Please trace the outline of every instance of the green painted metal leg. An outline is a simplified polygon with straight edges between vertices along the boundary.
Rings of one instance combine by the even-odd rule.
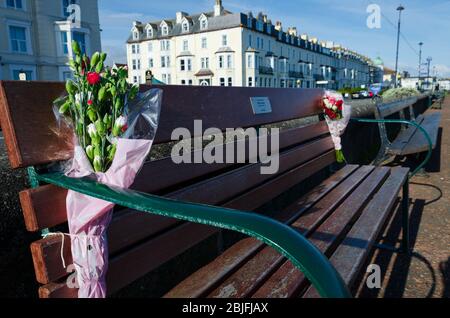
[[[409,207],[409,180],[407,180],[403,186],[402,210],[402,252],[405,253],[409,255],[411,254],[410,243],[410,230]]]

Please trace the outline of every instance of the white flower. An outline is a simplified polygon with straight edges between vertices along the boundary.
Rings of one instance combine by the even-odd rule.
[[[126,126],[127,122],[127,118],[125,116],[121,116],[117,118],[115,122],[115,126],[116,126],[120,129],[125,126]]]
[[[88,133],[91,138],[95,137],[97,134],[97,130],[94,124],[92,122],[89,126],[88,124]]]
[[[336,112],[338,110],[337,106],[334,106],[333,105],[332,110]]]
[[[76,93],[75,96],[75,102],[78,104],[80,104],[81,100],[81,95],[80,93]]]

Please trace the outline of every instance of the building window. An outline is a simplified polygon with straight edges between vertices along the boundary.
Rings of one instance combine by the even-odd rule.
[[[168,27],[167,26],[163,26],[162,29],[162,34],[163,36],[167,36],[169,32],[168,29]]]
[[[181,80],[181,85],[186,85],[186,81],[185,80]]]
[[[187,71],[192,71],[192,61],[191,59],[187,59]]]
[[[170,85],[171,83],[171,74],[167,74],[167,84]]]
[[[182,25],[182,32],[185,33],[189,31],[189,24],[188,22],[184,22]]]
[[[6,3],[6,4],[8,8],[19,9],[23,9],[23,5],[22,0],[7,0]]]
[[[204,36],[201,40],[201,45],[202,49],[207,49],[207,38],[205,37]]]
[[[133,78],[133,83],[138,83],[138,78],[139,77],[135,76]]]
[[[225,86],[225,78],[220,78],[220,86]]]
[[[161,66],[162,68],[166,68],[170,67],[170,57],[168,56],[161,56]]]
[[[153,37],[153,29],[152,28],[148,28],[147,31],[147,37],[149,38]]]
[[[135,60],[137,59],[133,59],[132,62],[132,69],[135,70],[140,70],[141,68],[141,64],[139,59]]]
[[[189,50],[189,45],[188,40],[184,40],[183,43],[183,51],[185,51],[185,52]]]
[[[14,70],[12,71],[13,75],[13,80],[21,80],[20,77],[20,73],[25,74],[25,80],[32,80],[33,76],[33,72],[31,71],[18,70]]]
[[[248,38],[249,46],[250,48],[252,45],[252,36],[250,33]]]
[[[248,79],[248,87],[252,87],[253,85],[253,79],[254,78],[250,77]]]
[[[221,54],[218,58],[218,68],[220,68],[220,69],[224,68],[224,58]]]
[[[149,68],[153,68],[154,66],[154,62],[153,58],[150,58],[149,61]]]
[[[140,54],[140,45],[138,44],[134,45],[133,43],[132,48],[132,54]]]
[[[200,22],[200,26],[201,30],[206,30],[208,27],[208,21],[206,17],[203,17]]]
[[[186,60],[182,59],[180,61],[180,71],[185,71],[186,67],[185,69],[185,61]]]
[[[227,68],[230,69],[232,68],[232,55],[227,55]]]
[[[227,46],[228,44],[228,42],[227,35],[222,35],[222,46]]]
[[[72,36],[73,40],[77,42],[79,45],[82,53],[85,54],[86,52],[86,43],[85,34],[81,32],[73,32]]]
[[[204,69],[208,69],[209,67],[209,58],[205,57],[207,58],[201,58],[201,68]]]
[[[247,58],[247,66],[248,68],[252,68],[253,66],[253,57],[250,55],[248,55]]]
[[[261,49],[264,49],[264,41],[265,40],[261,39]]]
[[[232,77],[229,77],[228,80],[228,86],[231,86],[229,87],[233,86],[233,81]]]
[[[13,52],[23,53],[27,53],[28,51],[27,44],[27,40],[26,33],[27,31],[25,27],[14,26],[10,26],[9,29],[10,32],[11,48]]]
[[[257,37],[257,49],[261,48],[260,47],[260,39],[261,38]]]
[[[161,47],[161,51],[169,51],[170,49],[170,41],[168,40],[162,40],[160,43]]]
[[[64,32],[60,32],[62,49],[61,52],[65,55],[67,55],[69,52],[68,39],[67,32],[63,31]]]
[[[188,80],[188,85],[192,85],[193,83],[192,79]]]
[[[151,52],[153,51],[153,46],[151,42],[149,42],[148,45],[148,51]]]
[[[134,31],[133,34],[133,38],[134,40],[138,40],[139,39],[139,35],[138,31]]]

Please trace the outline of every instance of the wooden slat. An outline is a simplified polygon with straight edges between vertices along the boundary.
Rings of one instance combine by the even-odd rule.
[[[203,297],[215,287],[221,281],[227,276],[232,273],[243,263],[251,257],[265,245],[254,238],[247,238],[237,243],[228,249],[221,255],[212,262],[200,269],[178,285],[165,295],[166,298],[188,298]],[[295,210],[291,210],[290,213],[277,213],[276,218],[282,222],[288,223],[297,218],[299,214],[306,212],[309,209],[318,201],[349,177],[355,170],[357,166],[346,166],[325,181],[308,194],[303,197],[303,204]]]
[[[218,204],[224,200],[234,198],[237,194],[245,192],[248,189],[255,186],[259,180],[258,178],[245,178],[245,182],[241,182],[239,187],[235,186],[231,187],[233,191],[224,191],[238,173],[241,177],[245,171],[252,171],[261,164],[256,164],[213,178],[211,182],[203,182],[198,185],[193,185],[185,189],[197,189],[197,191],[192,191],[192,195],[188,196],[184,191],[172,193],[168,197],[180,200],[190,200],[198,202],[205,202],[211,204]],[[149,216],[140,219],[140,224],[135,228],[124,225],[123,219],[114,219],[111,225],[112,230],[117,229],[117,236],[109,236],[111,241],[110,250],[112,254],[129,244],[135,243],[161,230],[163,226],[167,227],[176,225],[179,221],[165,218],[158,218],[157,224],[152,224],[153,216]],[[53,257],[49,257],[42,260],[40,258],[46,255],[53,255],[55,250],[59,250],[60,246],[58,243],[52,240],[52,244],[48,244],[46,239],[42,239],[32,244],[36,246],[31,251],[42,249],[43,244],[49,253],[33,253],[33,258],[39,258],[36,263],[45,265],[36,269],[36,275],[39,282],[45,284],[60,278],[65,275],[61,260]],[[284,158],[289,158],[296,153],[296,161],[289,164],[292,168],[315,157],[325,149],[330,149],[326,138],[310,144],[293,149],[280,156],[280,163],[284,162]],[[307,176],[300,176],[309,174],[304,172],[306,166],[311,174],[333,162],[332,152],[328,152],[327,154],[319,158],[315,158],[311,163],[303,167],[302,171],[296,169],[295,173],[298,177],[297,183]],[[251,201],[249,196],[254,196],[258,192],[252,191],[248,197],[246,194],[240,196],[239,201],[244,202],[248,208],[254,209],[271,199],[271,197],[256,196],[258,199]],[[274,190],[272,195],[278,194],[292,186],[292,179],[293,173],[286,175],[291,178],[288,183],[283,184],[282,180],[278,179],[278,188]],[[128,212],[124,219],[133,225],[137,225],[138,215],[134,216]],[[267,192],[271,185],[271,184],[259,187],[259,191]],[[236,198],[232,206],[236,208],[240,208]],[[269,179],[274,177],[266,175],[261,180]],[[212,195],[217,192],[223,192],[222,196]],[[132,233],[130,237],[125,229],[129,229]],[[68,243],[65,247],[66,251],[70,249]],[[308,150],[304,152],[300,152],[301,149]],[[199,190],[202,196],[197,195]]]
[[[155,161],[147,162],[137,176],[134,185],[131,187],[136,190],[148,193],[158,193],[165,189],[194,180],[233,166],[235,164],[200,164],[196,165],[194,170],[192,164],[175,164],[170,157]],[[64,204],[67,191],[52,185],[48,185],[33,189],[23,191],[20,195],[25,222],[28,231],[36,231],[56,226],[67,221],[67,216],[66,209]],[[280,132],[280,150],[286,149],[295,145],[328,133],[328,129],[325,122],[320,122],[309,126],[291,129]],[[53,202],[51,210],[48,209],[50,200]],[[246,150],[246,156],[249,160],[249,152]],[[259,137],[259,141],[266,137]],[[247,140],[246,149],[250,141]],[[270,150],[270,137],[268,141]],[[147,181],[152,179],[152,183]],[[222,146],[226,149],[226,145]]]
[[[259,253],[250,261],[241,267],[230,277],[219,285],[208,297],[219,297],[224,294],[228,297],[238,298],[249,297],[267,278],[274,271],[280,266],[285,259],[281,254],[277,253],[270,258],[264,256]],[[304,216],[306,220],[302,225],[300,232],[308,237],[315,228],[316,224],[324,220],[329,214],[328,210],[332,211],[342,202],[373,169],[373,167],[363,167],[355,173],[315,205],[306,213],[300,215],[301,220]],[[322,208],[321,205],[322,201],[328,201],[328,197],[333,197],[334,201],[330,208],[328,205]],[[263,271],[253,270],[254,266],[254,262],[267,270]],[[318,211],[321,211],[320,215],[316,215],[317,219],[308,218],[309,215]],[[273,248],[266,246],[262,251],[266,253]],[[290,226],[296,227],[297,221]]]
[[[388,150],[388,152],[392,154],[397,155],[401,154],[402,151],[410,141],[414,134],[417,132],[418,128],[414,126],[410,126],[406,129],[401,131],[391,145]],[[418,125],[422,124],[424,118],[421,114],[417,119],[416,122]]]
[[[417,96],[401,100],[383,104],[377,107],[380,114],[382,117],[386,117],[395,113],[399,112],[404,109],[410,107],[408,106],[415,104],[418,100]]]
[[[316,160],[304,165],[303,170],[303,175],[299,170],[299,182],[308,177],[309,173],[307,172],[319,168],[315,165],[317,161],[323,161],[324,166],[335,160],[330,157],[332,153],[331,151],[320,159]],[[136,248],[136,254],[138,251],[143,255],[150,255],[153,253],[152,248],[154,248],[150,241],[143,244]],[[356,166],[348,166],[341,171],[343,172],[338,172],[334,178],[330,179],[329,184],[334,184],[337,182],[339,176],[343,177],[345,175],[355,170]],[[146,263],[146,268],[152,268],[160,265],[159,261],[161,260],[147,257],[142,261]],[[179,237],[183,237],[183,241],[189,241],[190,236],[186,236],[181,234],[175,237],[179,239],[169,238],[170,242],[168,246],[172,246],[180,241]],[[315,195],[320,196],[328,190],[326,186],[314,191]],[[116,285],[108,285],[108,291],[112,292],[124,286],[120,285]],[[128,272],[122,263],[120,267],[122,274],[127,278]],[[127,253],[123,258],[128,260],[133,259],[134,256]],[[176,249],[180,254],[180,247],[176,246],[168,251],[173,253]],[[260,205],[260,201],[255,201],[252,210]],[[111,262],[111,268],[117,266],[113,258]],[[195,225],[190,223],[183,226],[190,227]],[[164,245],[166,243],[159,242],[160,246]],[[283,190],[282,188],[278,190],[280,194]],[[55,295],[60,292],[59,290],[55,291]],[[280,214],[281,217],[287,217],[283,214]],[[54,293],[50,293],[51,298]],[[129,271],[135,271],[134,267],[133,269]],[[147,272],[145,270],[141,275]],[[224,205],[228,208],[227,204]],[[232,202],[230,205],[234,205]],[[155,238],[159,240],[159,237]],[[132,273],[136,275],[136,272]],[[64,285],[62,288],[66,288]],[[244,193],[243,197],[245,197]]]
[[[331,263],[340,274],[348,287],[352,288],[371,250],[398,198],[399,193],[403,185],[408,177],[409,169],[400,167],[393,168],[391,174],[384,184],[364,210],[361,215],[339,247],[330,259]],[[303,296],[307,298],[315,298],[320,297],[315,288],[311,285]]]
[[[406,155],[428,151],[429,147],[428,141],[422,132],[418,128],[417,130],[410,140],[401,151],[400,155]],[[441,113],[434,113],[425,116],[421,126],[426,130],[429,135],[432,142],[432,146],[433,150],[436,147],[441,117]]]
[[[220,129],[255,126],[315,115],[321,113],[319,102],[324,91],[320,89],[276,89],[227,87],[227,88],[212,87],[174,86],[160,86],[164,93],[160,124],[155,139],[155,143],[162,143],[171,141],[171,135],[174,129],[181,127],[187,128],[194,134],[194,120],[202,120],[204,129],[215,127]],[[57,124],[52,109],[52,102],[64,93],[64,83],[8,81],[1,81],[0,86],[0,115],[10,161],[13,168],[17,168],[49,163],[56,161],[70,159],[73,147],[70,129],[66,129],[61,135],[57,133]],[[269,114],[259,115],[254,115],[250,102],[250,97],[262,96],[270,98],[273,111]],[[150,88],[143,86],[143,90]]]
[[[333,213],[309,236],[308,233],[305,233],[313,244],[323,253],[327,256],[331,254],[350,228],[360,215],[365,205],[371,200],[373,195],[382,185],[389,175],[391,169],[383,167],[375,170]],[[287,261],[269,278],[265,284],[261,286],[258,290],[252,297],[257,298],[269,298],[292,297],[308,282],[305,277],[291,262]],[[295,228],[302,232],[310,228],[301,222],[296,222]]]

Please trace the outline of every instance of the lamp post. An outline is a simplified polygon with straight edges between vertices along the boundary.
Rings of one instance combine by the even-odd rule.
[[[405,9],[401,4],[397,9],[398,12],[399,10],[398,28],[397,37],[397,44],[396,55],[395,74],[395,88],[399,87],[398,86],[398,67],[399,49],[400,38],[401,20],[401,14],[404,9]]]
[[[424,43],[422,42],[420,42],[419,45],[420,50],[419,51],[419,61],[418,76],[418,77],[420,81],[421,71],[422,55],[422,47]]]
[[[22,68],[19,72],[19,80],[22,81],[27,81],[27,75],[26,73]]]

